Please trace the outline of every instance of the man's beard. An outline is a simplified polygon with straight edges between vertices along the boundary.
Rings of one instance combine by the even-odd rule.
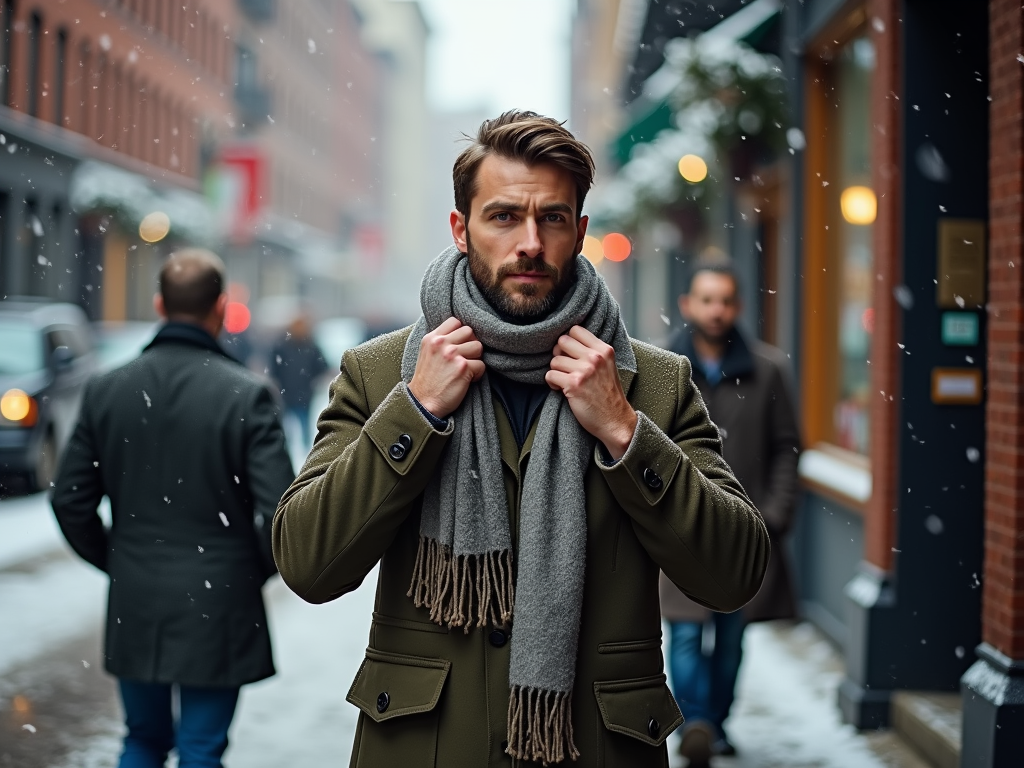
[[[715,345],[723,343],[728,340],[732,330],[731,326],[726,328],[720,333],[716,333],[700,324],[695,321],[691,320],[692,331],[709,343]]]
[[[470,273],[489,304],[506,320],[515,324],[524,325],[536,322],[548,316],[558,305],[574,284],[576,276],[574,259],[569,260],[563,273],[556,268],[537,259],[525,257],[511,264],[502,265],[492,276],[488,263],[473,247],[467,231],[467,251]],[[529,283],[518,286],[514,293],[503,288],[503,281],[508,275],[523,272],[543,272],[551,278],[553,287],[545,294],[541,296],[541,286]]]

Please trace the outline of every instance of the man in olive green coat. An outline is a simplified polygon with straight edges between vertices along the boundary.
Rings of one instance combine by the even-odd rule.
[[[693,600],[715,610],[736,611],[759,590],[770,552],[764,523],[721,457],[721,440],[691,379],[689,360],[629,339],[600,275],[579,255],[588,222],[580,213],[594,174],[591,153],[558,123],[531,113],[511,112],[484,123],[453,169],[456,209],[450,217],[455,245],[432,262],[424,279],[420,322],[346,352],[307,465],[282,499],[272,528],[275,558],[286,584],[309,602],[327,602],[355,589],[379,561],[380,567],[369,647],[347,699],[361,710],[351,761],[352,766],[477,766],[492,765],[667,766],[666,738],[683,720],[664,680],[657,578],[661,569]]]

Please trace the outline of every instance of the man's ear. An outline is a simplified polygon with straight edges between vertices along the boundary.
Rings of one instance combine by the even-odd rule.
[[[588,216],[581,216],[577,224],[577,231],[576,254],[582,253],[584,240],[586,236],[589,220]]]
[[[684,319],[688,320],[690,319],[689,308],[689,294],[681,294],[678,298],[678,308],[681,315]]]
[[[461,253],[468,253],[467,230],[467,225],[465,217],[460,211],[453,210],[450,215],[450,224],[454,243]]]
[[[154,310],[159,318],[163,320],[167,320],[167,315],[165,309],[163,299],[161,293],[155,293],[153,299],[153,304]]]

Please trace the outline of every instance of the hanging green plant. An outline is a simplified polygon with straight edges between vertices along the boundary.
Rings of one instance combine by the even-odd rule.
[[[675,40],[666,50],[666,66],[677,75],[677,84],[668,98],[676,111],[675,123],[683,133],[700,132],[711,142],[721,162],[735,171],[734,176],[747,177],[755,163],[769,161],[786,147],[786,126],[788,122],[786,83],[779,60],[773,56],[760,53],[738,41],[705,37]]]

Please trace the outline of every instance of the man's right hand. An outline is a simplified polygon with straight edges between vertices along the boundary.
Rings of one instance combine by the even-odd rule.
[[[421,342],[420,351],[414,375],[408,386],[414,397],[425,409],[438,418],[446,418],[458,408],[465,396],[471,383],[480,379],[486,370],[482,359],[483,345],[476,338],[472,329],[453,317],[445,321],[434,330],[426,334]]]

